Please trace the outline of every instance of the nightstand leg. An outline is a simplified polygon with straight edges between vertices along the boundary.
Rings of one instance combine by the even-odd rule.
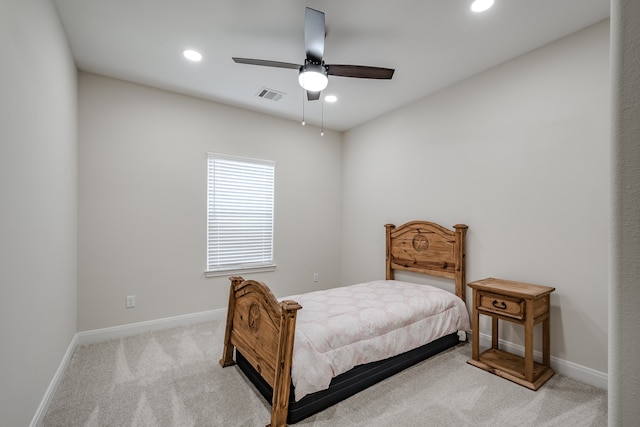
[[[548,316],[543,322],[543,344],[542,342],[543,350],[543,365],[550,367],[550,317]]]
[[[498,319],[494,317],[492,317],[492,348],[494,349],[498,349],[499,336]]]
[[[473,310],[472,327],[473,332],[472,353],[472,359],[478,361],[479,359],[479,313],[475,307],[477,308],[476,293],[474,290],[474,295],[473,297],[475,306]]]
[[[525,341],[524,345],[525,349],[525,355],[524,359],[525,369],[525,379],[529,382],[533,382],[533,372],[534,368],[533,351],[533,340],[534,320],[533,303],[527,303],[525,309],[526,313],[525,314]]]

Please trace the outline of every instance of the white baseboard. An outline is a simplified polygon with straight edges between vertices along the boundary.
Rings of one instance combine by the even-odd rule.
[[[222,320],[226,318],[227,309],[217,309],[208,311],[166,318],[107,328],[76,333],[73,338],[30,424],[30,427],[37,427],[42,425],[43,418],[57,389],[63,375],[66,370],[77,347],[82,345],[115,339],[168,328],[183,326],[213,320]]]
[[[217,309],[208,311],[189,314],[154,320],[112,327],[82,332],[77,333],[78,340],[77,345],[81,345],[110,340],[149,332],[192,324],[212,320],[226,319],[226,309]]]
[[[72,339],[55,374],[44,395],[42,400],[35,413],[30,425],[32,427],[41,425],[42,419],[46,413],[51,400],[57,389],[61,379],[69,364],[74,351],[77,346],[77,333]]]
[[[608,390],[608,374],[559,358],[551,356],[551,366],[557,373],[574,379],[581,382],[601,389]],[[519,356],[524,356],[524,347],[507,341],[499,340],[499,344],[500,348]],[[480,333],[480,346],[487,348],[491,347],[491,335]],[[534,351],[534,360],[541,360],[543,354],[539,351]]]

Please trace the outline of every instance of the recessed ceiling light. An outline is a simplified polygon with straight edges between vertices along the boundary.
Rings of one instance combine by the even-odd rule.
[[[494,4],[494,0],[475,0],[472,4],[471,6],[471,10],[475,12],[482,12],[487,10]]]
[[[333,103],[337,101],[337,96],[333,95],[328,95],[324,98],[326,102]]]
[[[192,61],[196,62],[201,60],[202,59],[202,55],[198,52],[194,50],[188,49],[183,51],[183,53],[184,57]]]

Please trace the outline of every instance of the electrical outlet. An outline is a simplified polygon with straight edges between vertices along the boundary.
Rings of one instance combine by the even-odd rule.
[[[126,308],[131,308],[135,307],[135,295],[130,295],[126,297]]]
[[[313,282],[318,282],[319,280],[319,273],[313,273]]]

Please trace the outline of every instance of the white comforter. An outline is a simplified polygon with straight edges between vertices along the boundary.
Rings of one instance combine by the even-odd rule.
[[[464,302],[453,293],[430,286],[396,281],[376,281],[367,283],[282,298],[296,301],[304,307],[297,314],[292,369],[292,381],[295,387],[296,402],[308,394],[328,388],[332,378],[359,365],[387,358],[413,349],[456,331],[470,331],[469,315]]]

